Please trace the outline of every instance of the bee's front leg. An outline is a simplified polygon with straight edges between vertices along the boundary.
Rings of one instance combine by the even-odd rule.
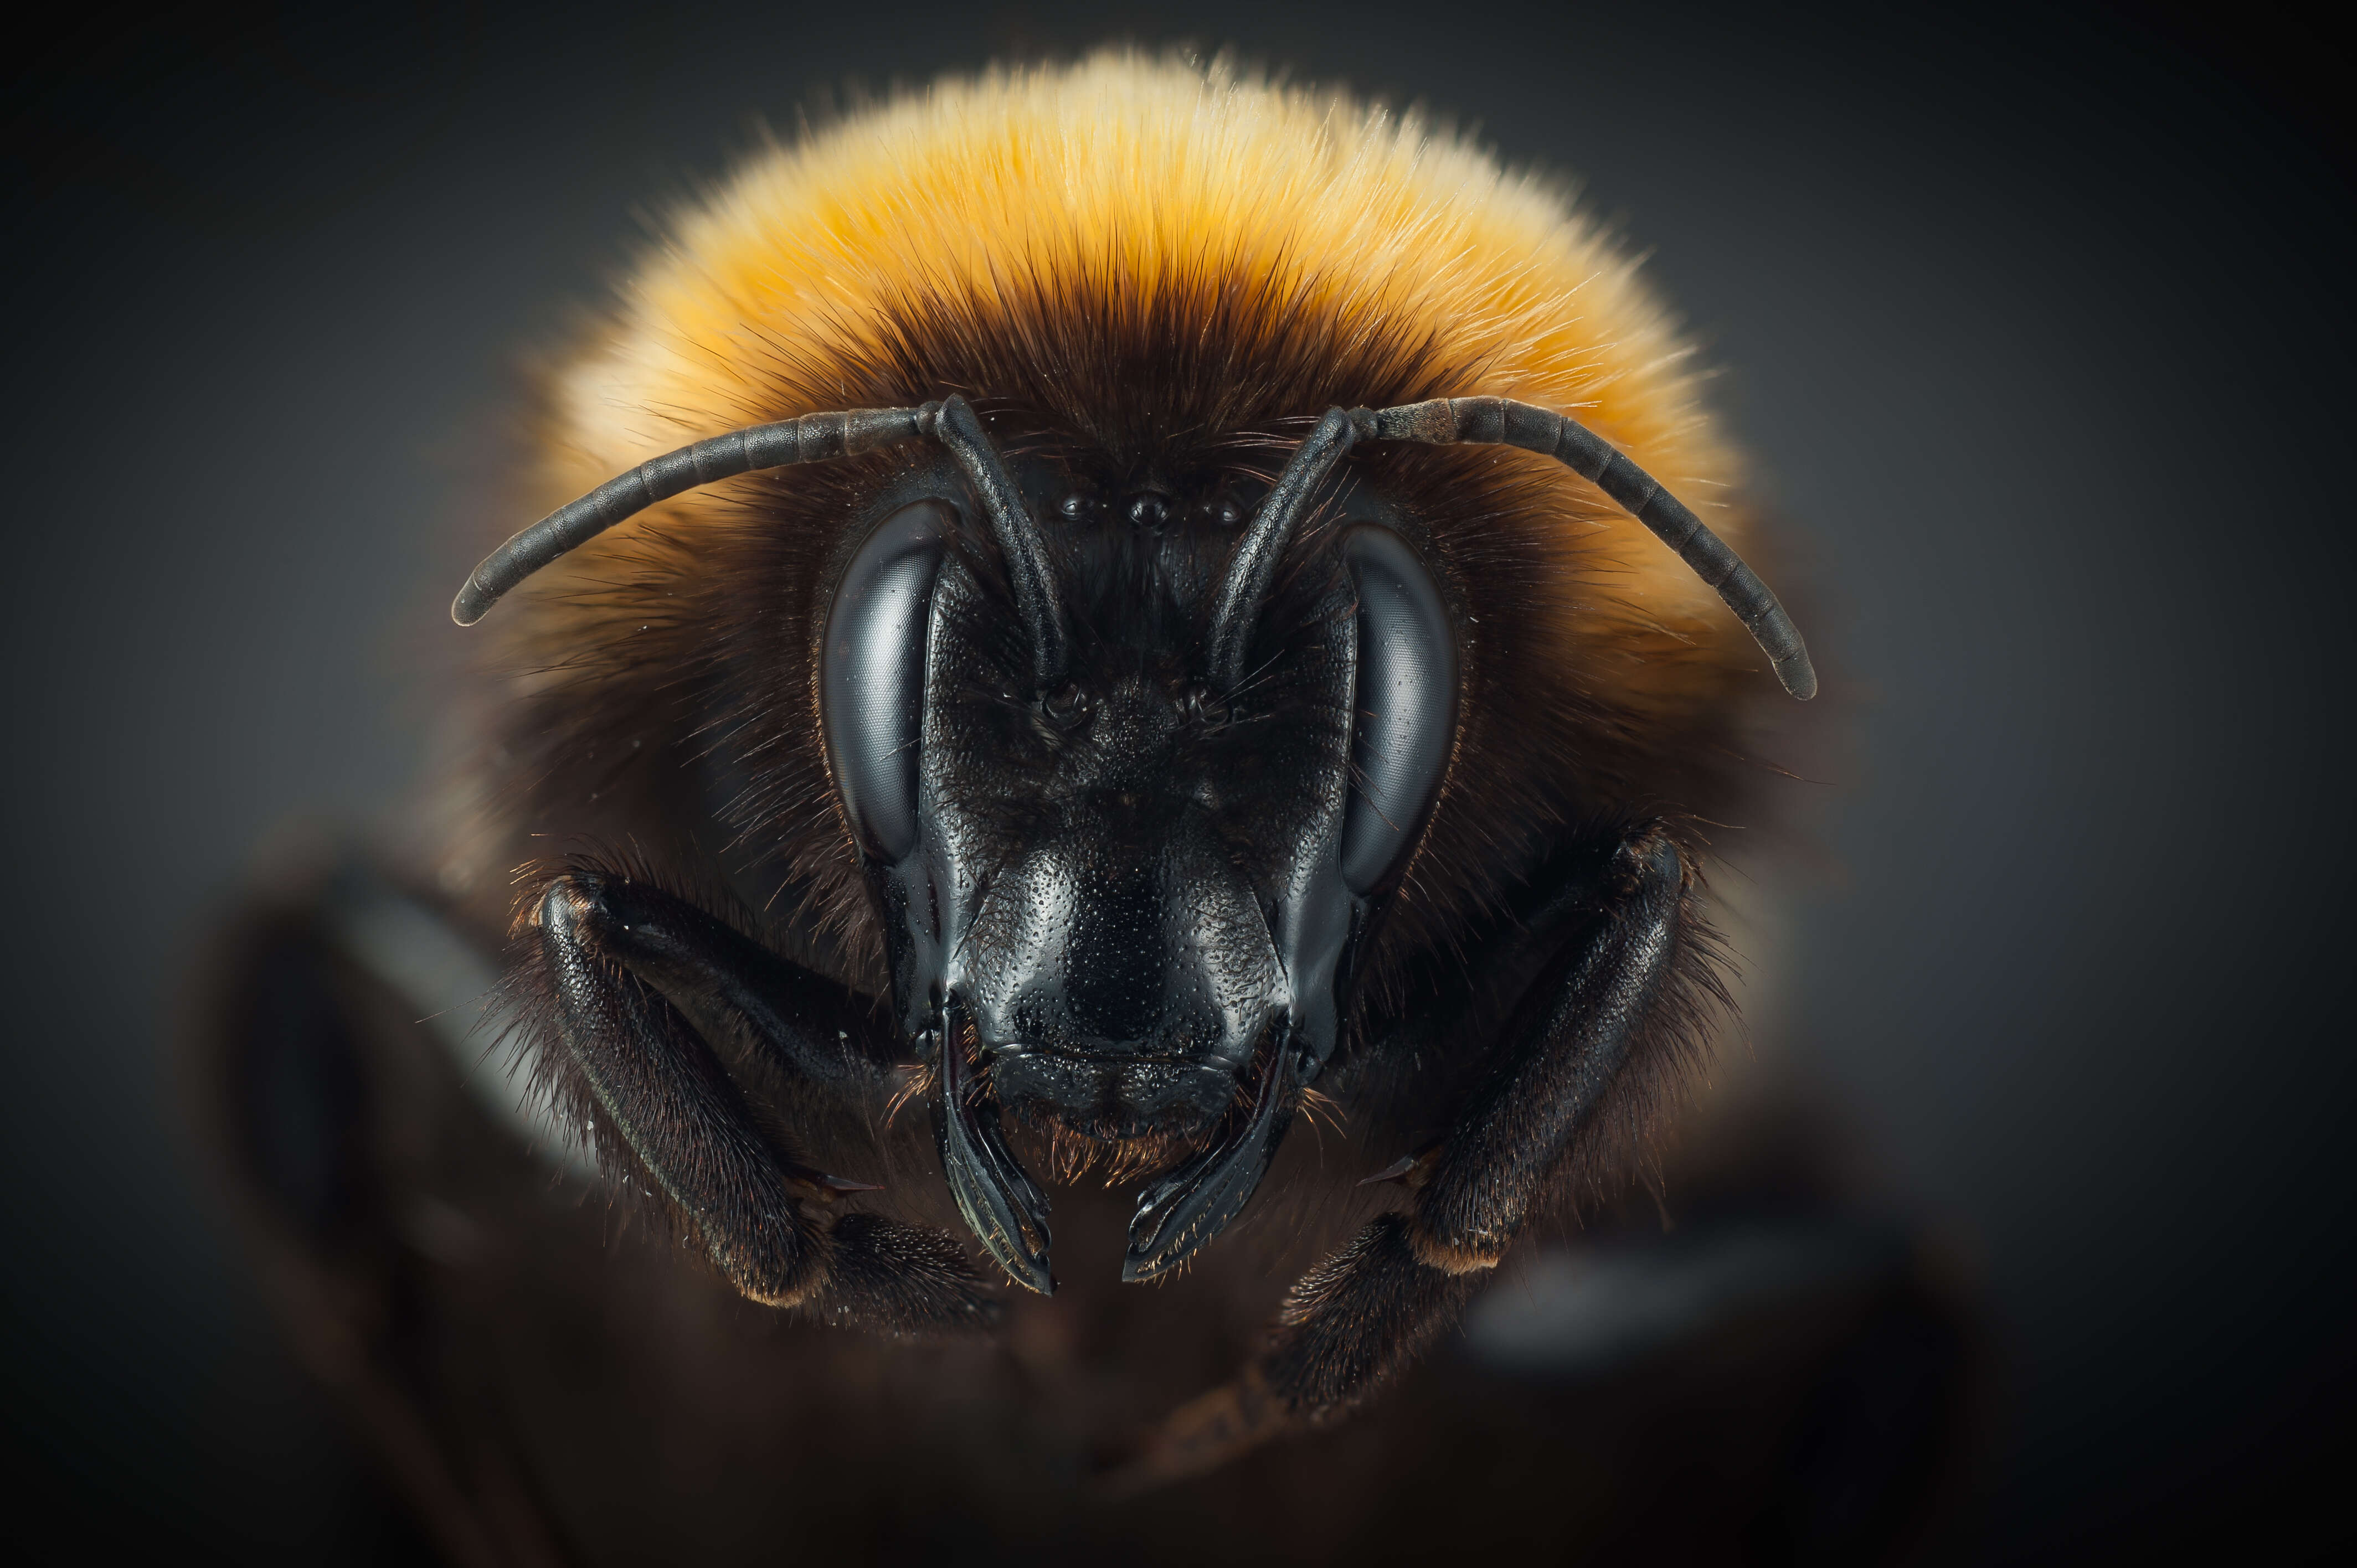
[[[1419,1262],[1454,1274],[1493,1268],[1574,1143],[1581,1137],[1652,1024],[1661,1021],[1682,942],[1694,934],[1686,903],[1690,882],[1682,857],[1668,835],[1652,829],[1622,841],[1596,884],[1566,901],[1558,951],[1527,992],[1507,1028],[1510,1048],[1500,1069],[1472,1096],[1415,1189],[1408,1238]]]
[[[1471,1096],[1445,1141],[1405,1174],[1414,1197],[1406,1212],[1380,1216],[1345,1250],[1297,1284],[1281,1313],[1278,1330],[1257,1369],[1287,1414],[1313,1419],[1354,1402],[1410,1360],[1462,1310],[1475,1279],[1495,1266],[1659,1013],[1687,922],[1685,869],[1674,843],[1657,831],[1623,841],[1597,887],[1563,912],[1570,933],[1519,1004],[1508,1027],[1509,1048],[1498,1070]]]
[[[832,1214],[831,1200],[847,1187],[797,1161],[763,1134],[705,1036],[731,1026],[748,1033],[813,1079],[846,1085],[880,1070],[845,1044],[845,999],[836,988],[774,956],[702,911],[646,885],[600,872],[575,871],[549,883],[536,905],[537,949],[565,1059],[597,1107],[600,1152],[638,1166],[692,1230],[716,1265],[746,1296],[779,1306],[801,1305],[893,1328],[982,1326],[997,1310],[958,1243],[945,1233],[863,1213]]]
[[[1468,1100],[1441,1145],[1402,1167],[1413,1197],[1406,1210],[1382,1215],[1291,1290],[1266,1349],[1243,1377],[1176,1412],[1114,1477],[1117,1489],[1162,1483],[1211,1468],[1290,1426],[1347,1409],[1415,1359],[1461,1312],[1480,1278],[1495,1265],[1631,1058],[1665,1021],[1682,950],[1694,935],[1684,862],[1666,833],[1649,828],[1625,837],[1599,869],[1569,875],[1540,903],[1528,941],[1551,953],[1512,1012],[1498,1069]]]

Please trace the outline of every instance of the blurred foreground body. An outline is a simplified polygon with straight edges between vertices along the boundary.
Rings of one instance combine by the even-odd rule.
[[[506,1066],[445,1004],[490,971],[490,952],[458,953],[423,904],[353,870],[279,889],[222,938],[191,1061],[204,1129],[291,1340],[443,1557],[453,1563],[1083,1562],[1390,1562],[1872,1563],[1940,1559],[1981,1440],[1986,1360],[1974,1312],[1945,1261],[1850,1197],[1824,1164],[1825,1130],[1775,1100],[1711,1109],[1706,1138],[1684,1140],[1663,1188],[1599,1216],[1577,1239],[1525,1250],[1470,1306],[1468,1329],[1346,1424],[1263,1448],[1206,1477],[1127,1498],[1092,1482],[1105,1449],[1255,1349],[1299,1240],[1212,1251],[1178,1289],[1139,1290],[1114,1279],[1125,1213],[1103,1197],[1059,1230],[1082,1264],[1056,1298],[1018,1303],[996,1343],[895,1340],[800,1320],[747,1302],[695,1254],[636,1221],[590,1172],[555,1173],[517,1123]]]

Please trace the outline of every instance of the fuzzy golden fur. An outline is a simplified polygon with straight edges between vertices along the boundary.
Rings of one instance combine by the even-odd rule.
[[[1382,341],[1417,350],[1455,376],[1447,395],[1505,395],[1577,415],[1681,496],[1738,551],[1746,543],[1738,463],[1700,405],[1695,360],[1631,260],[1562,190],[1416,117],[1232,71],[1109,53],[1069,69],[994,72],[895,102],[748,162],[702,206],[679,215],[669,240],[630,283],[612,325],[556,379],[542,477],[551,505],[684,442],[750,423],[845,405],[845,364],[874,361],[930,300],[959,300],[985,311],[1111,279],[1135,311],[1220,279],[1339,344]],[[1663,633],[1750,664],[1749,650],[1714,595],[1630,519],[1576,477],[1516,453],[1583,559],[1612,562],[1608,591]],[[1613,659],[1614,689],[1675,703],[1693,672]],[[1592,671],[1609,632],[1564,651]],[[690,522],[700,502],[674,501],[670,515]]]

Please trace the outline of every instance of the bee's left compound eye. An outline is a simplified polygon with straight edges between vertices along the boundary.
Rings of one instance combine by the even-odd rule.
[[[957,519],[947,502],[928,499],[903,508],[878,526],[855,556],[834,597],[822,656],[820,704],[830,766],[849,822],[864,853],[888,865],[900,862],[916,844],[918,751],[922,722],[922,693],[930,607],[946,540]]]

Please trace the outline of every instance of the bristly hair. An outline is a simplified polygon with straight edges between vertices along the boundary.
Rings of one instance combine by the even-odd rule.
[[[674,226],[602,331],[548,384],[536,499],[557,502],[685,441],[810,411],[971,398],[1009,457],[1053,463],[1085,486],[1265,484],[1324,408],[1495,393],[1574,413],[1695,506],[1729,543],[1755,552],[1738,462],[1698,403],[1698,371],[1630,260],[1556,191],[1415,118],[1185,61],[1110,52],[1071,67],[992,73],[901,99],[754,161]],[[677,888],[717,866],[748,933],[872,996],[886,991],[881,941],[818,744],[814,647],[855,521],[928,457],[906,448],[729,480],[675,498],[580,550],[522,591],[494,629],[474,819],[449,864],[486,911],[512,897],[486,869],[522,862],[549,842],[646,842],[659,881]],[[1706,585],[1583,478],[1514,449],[1390,446],[1355,452],[1350,471],[1390,499],[1465,633],[1459,730],[1438,803],[1367,968],[1357,1038],[1396,1014],[1418,976],[1454,965],[1559,833],[1598,816],[1663,821],[1692,865],[1708,852],[1701,823],[1746,821],[1766,771],[1748,759],[1760,711],[1780,699],[1756,651]],[[1708,1029],[1717,975],[1697,939],[1648,1062],[1616,1096],[1615,1126],[1640,1127]],[[1331,532],[1313,524],[1293,542],[1293,578],[1314,579]],[[1055,1145],[1056,1168],[1101,1156]]]

